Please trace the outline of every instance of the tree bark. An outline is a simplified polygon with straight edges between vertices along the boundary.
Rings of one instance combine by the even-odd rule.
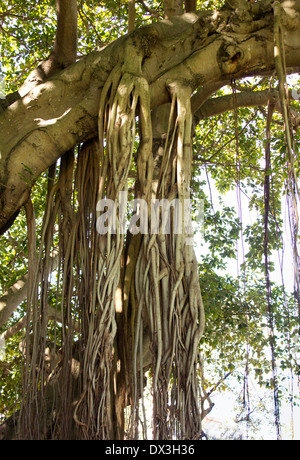
[[[134,30],[135,26],[135,0],[128,0],[128,32],[132,32]]]
[[[266,106],[270,100],[274,106],[279,100],[279,92],[273,88],[272,90],[256,91],[247,91],[236,94],[236,101],[232,95],[228,95],[221,97],[212,98],[205,102],[200,109],[194,112],[194,120],[195,124],[198,124],[200,120],[221,114],[230,111],[234,110],[235,106],[238,107],[243,107]]]
[[[192,12],[196,11],[197,1],[198,0],[185,0],[185,11],[188,12]]]
[[[175,16],[178,16],[182,14],[183,10],[183,0],[164,0],[164,5],[165,19],[169,19]]]
[[[231,25],[232,11],[223,11],[216,15],[209,12],[196,14],[192,13],[134,31],[132,35],[121,38],[100,52],[96,52],[79,61],[48,81],[35,87],[31,92],[8,108],[0,119],[1,132],[6,134],[0,140],[1,163],[0,168],[0,232],[27,199],[30,188],[38,176],[60,156],[74,146],[96,135],[97,127],[98,108],[101,91],[109,74],[116,65],[124,60],[124,51],[129,44],[144,55],[142,70],[150,85],[151,106],[154,107],[170,101],[169,86],[173,80],[185,81],[194,90],[212,83],[225,81],[229,79],[257,75],[268,75],[274,71],[273,15],[271,10],[262,14],[254,3],[256,13],[250,27],[248,22],[235,24],[234,16]],[[291,10],[287,10],[289,20],[284,23],[284,40],[286,64],[289,72],[294,72],[300,69],[300,22],[298,13],[291,17]]]
[[[76,61],[77,49],[77,0],[56,0],[57,22],[56,36],[52,51],[48,58],[43,61],[39,65],[28,77],[19,90],[19,94],[23,97],[35,86],[49,78],[59,71],[67,67]]]

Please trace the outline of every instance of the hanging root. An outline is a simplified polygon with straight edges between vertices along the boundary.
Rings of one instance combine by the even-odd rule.
[[[96,247],[102,241],[101,251],[95,257],[97,285],[90,310],[87,326],[88,335],[83,368],[83,386],[85,394],[79,404],[86,408],[84,416],[80,418],[76,410],[76,417],[85,433],[85,437],[91,439],[108,439],[113,436],[112,415],[111,410],[113,403],[112,399],[113,372],[113,367],[116,363],[115,349],[116,321],[115,303],[117,294],[122,288],[119,283],[120,279],[121,261],[124,245],[123,231],[117,218],[113,226],[107,234],[96,236]],[[139,115],[139,131],[140,143],[138,155],[139,171],[139,186],[145,197],[150,189],[151,181],[152,136],[151,131],[149,86],[147,82],[138,71],[134,74],[126,70],[127,66],[126,61],[122,66],[115,68],[102,91],[99,110],[99,138],[101,167],[98,200],[106,198],[114,201],[117,216],[120,206],[119,193],[127,190],[128,175],[132,161],[136,132],[136,116]],[[123,295],[118,294],[118,310],[125,310],[122,304]],[[125,274],[130,278],[123,292],[130,286],[132,275]],[[129,54],[131,61],[133,56]]]
[[[288,177],[286,185],[288,205],[290,209],[291,233],[291,239],[293,246],[294,276],[294,287],[295,295],[298,306],[299,325],[300,323],[300,257],[298,240],[299,226],[299,218],[298,203],[300,198],[300,194],[297,175],[294,163],[297,156],[295,138],[294,138],[290,114],[289,101],[289,91],[286,79],[286,69],[284,43],[284,37],[282,23],[283,11],[279,1],[275,1],[273,5],[274,13],[274,56],[277,75],[279,82],[279,89],[281,108],[285,126],[285,133],[287,149],[287,167]]]
[[[133,363],[134,374],[143,373],[143,366],[139,359],[139,346],[141,346],[141,329],[147,322],[150,332],[150,347],[152,352],[153,398],[154,411],[153,430],[154,439],[198,439],[201,433],[201,416],[199,407],[200,399],[197,369],[199,342],[203,332],[204,322],[204,310],[199,286],[197,264],[190,239],[192,235],[186,225],[188,215],[182,212],[177,223],[173,220],[173,227],[178,224],[182,231],[164,235],[163,227],[165,223],[162,216],[159,235],[144,235],[135,272],[135,280],[137,303]],[[191,172],[191,127],[190,90],[177,85],[172,85],[171,90],[173,101],[171,107],[171,117],[177,112],[174,135],[167,133],[168,140],[163,157],[158,188],[159,198],[172,197],[175,188],[183,212],[185,200],[190,199],[189,191]],[[137,396],[142,390],[135,376],[134,384],[136,388],[133,409],[132,424],[138,424]]]
[[[144,405],[144,373],[152,366],[153,394],[153,435],[155,439],[197,439],[201,433],[200,398],[198,380],[198,350],[204,324],[204,313],[198,279],[197,265],[191,242],[189,214],[185,201],[190,199],[191,155],[191,123],[190,90],[177,84],[169,85],[172,100],[167,138],[158,179],[157,190],[153,191],[153,167],[152,134],[149,85],[141,70],[143,55],[129,40],[124,63],[115,67],[102,90],[99,108],[99,140],[88,142],[79,148],[77,159],[70,151],[62,161],[58,182],[54,169],[49,186],[48,197],[36,274],[32,278],[32,296],[29,301],[32,315],[28,314],[27,351],[30,347],[30,331],[33,330],[33,351],[26,364],[24,388],[30,390],[23,402],[21,424],[24,433],[29,422],[33,428],[27,436],[34,438],[69,439],[73,437],[87,439],[122,439],[125,430],[129,438],[138,438],[141,424],[146,438],[146,413]],[[116,217],[106,228],[96,225],[106,211],[99,200],[112,200],[118,217],[121,205],[119,192],[127,192],[129,171],[136,168],[135,198],[142,199],[148,204],[148,233],[131,235],[124,241],[123,223]],[[58,245],[59,265],[56,276],[56,314],[62,328],[55,327],[54,360],[46,376],[45,369],[45,354],[47,339],[47,311],[50,288],[49,254],[53,250],[54,242]],[[182,213],[170,212],[170,232],[164,231],[168,220],[163,212],[159,219],[159,232],[151,235],[151,201],[152,197],[169,200],[176,198]],[[125,427],[124,409],[131,404],[130,424]],[[43,272],[41,288],[38,294],[37,274]],[[57,224],[59,231],[56,237],[54,229]]]
[[[299,226],[298,202],[300,197],[297,176],[294,163],[296,157],[295,144],[290,114],[289,101],[289,91],[286,79],[286,65],[285,60],[284,37],[282,22],[283,12],[282,7],[279,1],[275,1],[273,5],[274,15],[274,56],[276,71],[279,82],[279,91],[281,107],[285,128],[285,134],[287,149],[287,159],[286,163],[288,176],[286,180],[287,201],[289,208],[291,228],[291,239],[293,248],[294,276],[294,288],[295,296],[298,306],[299,325],[300,323],[300,261],[298,240]],[[281,439],[280,408],[276,362],[276,351],[275,347],[276,343],[273,327],[272,294],[269,278],[268,259],[268,238],[267,240],[269,203],[265,203],[265,247],[266,285],[270,335],[271,359],[273,376],[274,408],[275,423],[277,434],[277,439]],[[269,186],[269,176],[266,176],[265,183],[265,196]],[[269,138],[270,136],[270,123],[268,119],[267,125]],[[267,143],[266,152],[270,155],[267,149],[270,150],[270,142]],[[270,164],[266,165],[266,169],[270,170]]]

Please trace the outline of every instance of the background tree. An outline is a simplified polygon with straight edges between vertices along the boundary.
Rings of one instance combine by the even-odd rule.
[[[277,434],[280,438],[278,367],[281,337],[288,339],[288,356],[283,349],[281,364],[294,372],[297,367],[290,340],[297,331],[299,312],[287,294],[273,289],[270,277],[270,252],[281,245],[280,205],[282,189],[286,191],[290,206],[295,267],[298,268],[297,183],[297,106],[291,109],[285,74],[300,69],[299,2],[241,2],[225,4],[166,1],[162,10],[156,2],[117,2],[56,1],[56,12],[51,2],[39,2],[35,10],[26,2],[2,2],[2,61],[10,94],[1,103],[0,221],[3,259],[1,278],[4,293],[0,300],[0,317],[4,338],[14,337],[8,349],[12,356],[2,367],[4,377],[11,376],[2,390],[6,407],[16,401],[14,415],[2,425],[3,437],[46,439],[112,439],[145,437],[144,373],[150,369],[153,405],[152,434],[155,439],[199,439],[202,434],[201,420],[210,408],[203,404],[210,401],[199,356],[199,347],[204,328],[204,307],[199,285],[198,266],[191,244],[191,229],[183,227],[181,234],[148,233],[124,234],[117,225],[116,234],[98,235],[96,206],[100,199],[112,199],[119,210],[119,191],[127,191],[129,201],[143,199],[150,205],[152,199],[184,200],[204,194],[198,185],[201,167],[214,178],[220,192],[246,184],[253,192],[250,205],[258,210],[259,220],[244,230],[250,248],[243,261],[240,281],[220,277],[215,270],[226,267],[224,259],[235,257],[234,245],[243,226],[227,207],[223,217],[214,212],[209,219],[211,231],[205,235],[212,254],[199,265],[209,323],[202,349],[208,359],[213,348],[219,353],[222,370],[234,370],[234,361],[246,362],[246,377],[252,364],[262,384],[261,362],[271,369]],[[237,326],[237,342],[246,344],[233,359],[231,344],[220,350],[220,335],[232,338]],[[252,282],[253,270],[264,274],[264,288]],[[266,345],[271,348],[271,360],[261,357]],[[295,294],[298,301],[298,273],[295,269]],[[21,378],[13,389],[11,377]],[[230,84],[229,96],[220,90]],[[24,328],[24,335],[18,339],[16,333]],[[245,377],[245,406],[248,385]],[[257,328],[257,315],[263,323]],[[262,77],[248,82],[247,77]],[[267,327],[268,339],[262,339]],[[192,13],[198,5],[203,10]]]

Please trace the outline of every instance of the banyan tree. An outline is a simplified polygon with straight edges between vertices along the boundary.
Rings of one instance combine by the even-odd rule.
[[[150,421],[152,439],[200,439],[204,414],[199,345],[206,324],[196,259],[193,247],[189,205],[193,162],[193,133],[199,120],[227,110],[232,101],[212,98],[221,87],[246,77],[277,76],[279,83],[278,92],[270,91],[235,94],[234,104],[241,106],[265,105],[271,111],[279,102],[289,144],[290,120],[285,80],[287,74],[300,70],[300,4],[299,0],[250,2],[231,0],[218,10],[196,9],[196,1],[165,0],[164,5],[165,18],[141,27],[134,26],[134,2],[129,0],[129,32],[83,57],[77,58],[77,30],[78,2],[74,0],[56,0],[57,30],[52,52],[29,75],[18,91],[2,100],[0,151],[0,226],[2,235],[12,226],[21,209],[25,209],[28,240],[28,269],[21,288],[12,287],[0,298],[0,325],[5,323],[23,298],[27,298],[27,310],[22,322],[24,336],[20,346],[22,354],[22,392],[15,414],[2,425],[2,437],[18,439],[143,439]],[[36,181],[46,170],[45,205],[41,234],[37,235],[32,193]],[[147,371],[151,382],[151,409],[145,407],[145,375]],[[134,212],[127,213],[129,203],[134,203]],[[55,302],[49,305],[49,295],[54,293]]]

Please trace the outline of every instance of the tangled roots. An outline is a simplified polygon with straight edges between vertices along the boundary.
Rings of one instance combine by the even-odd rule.
[[[99,139],[86,143],[78,149],[78,158],[69,153],[62,161],[58,180],[49,181],[47,205],[39,258],[36,273],[42,272],[41,288],[38,292],[38,275],[32,278],[32,296],[29,300],[27,351],[30,335],[34,337],[33,351],[27,358],[24,385],[27,395],[22,406],[20,428],[23,435],[29,422],[34,427],[27,437],[61,439],[65,438],[104,439],[146,436],[146,413],[144,405],[144,374],[147,369],[152,368],[153,424],[154,439],[197,439],[201,433],[198,350],[204,324],[203,308],[190,227],[186,225],[186,202],[189,198],[191,170],[191,126],[190,89],[174,83],[169,87],[172,100],[165,146],[157,178],[153,176],[154,168],[149,84],[141,72],[142,57],[138,56],[114,68],[102,91],[99,109]],[[97,202],[104,199],[113,200],[117,216],[120,208],[119,192],[129,192],[128,185],[134,174],[133,196],[150,204],[153,198],[161,200],[177,198],[185,212],[180,215],[181,232],[165,233],[164,215],[160,215],[158,232],[151,234],[151,223],[154,217],[149,210],[147,231],[124,238],[123,223],[116,219],[113,230],[101,235],[97,231]],[[56,282],[56,324],[54,333],[48,327],[47,307],[50,289],[49,255],[58,240],[59,261]],[[55,345],[51,371],[45,375],[45,353],[48,338],[54,334]],[[124,420],[125,407],[131,407],[130,419]],[[36,413],[45,423],[33,424]],[[54,226],[59,225],[59,237],[55,236]],[[175,224],[175,216],[171,213],[171,229]]]

